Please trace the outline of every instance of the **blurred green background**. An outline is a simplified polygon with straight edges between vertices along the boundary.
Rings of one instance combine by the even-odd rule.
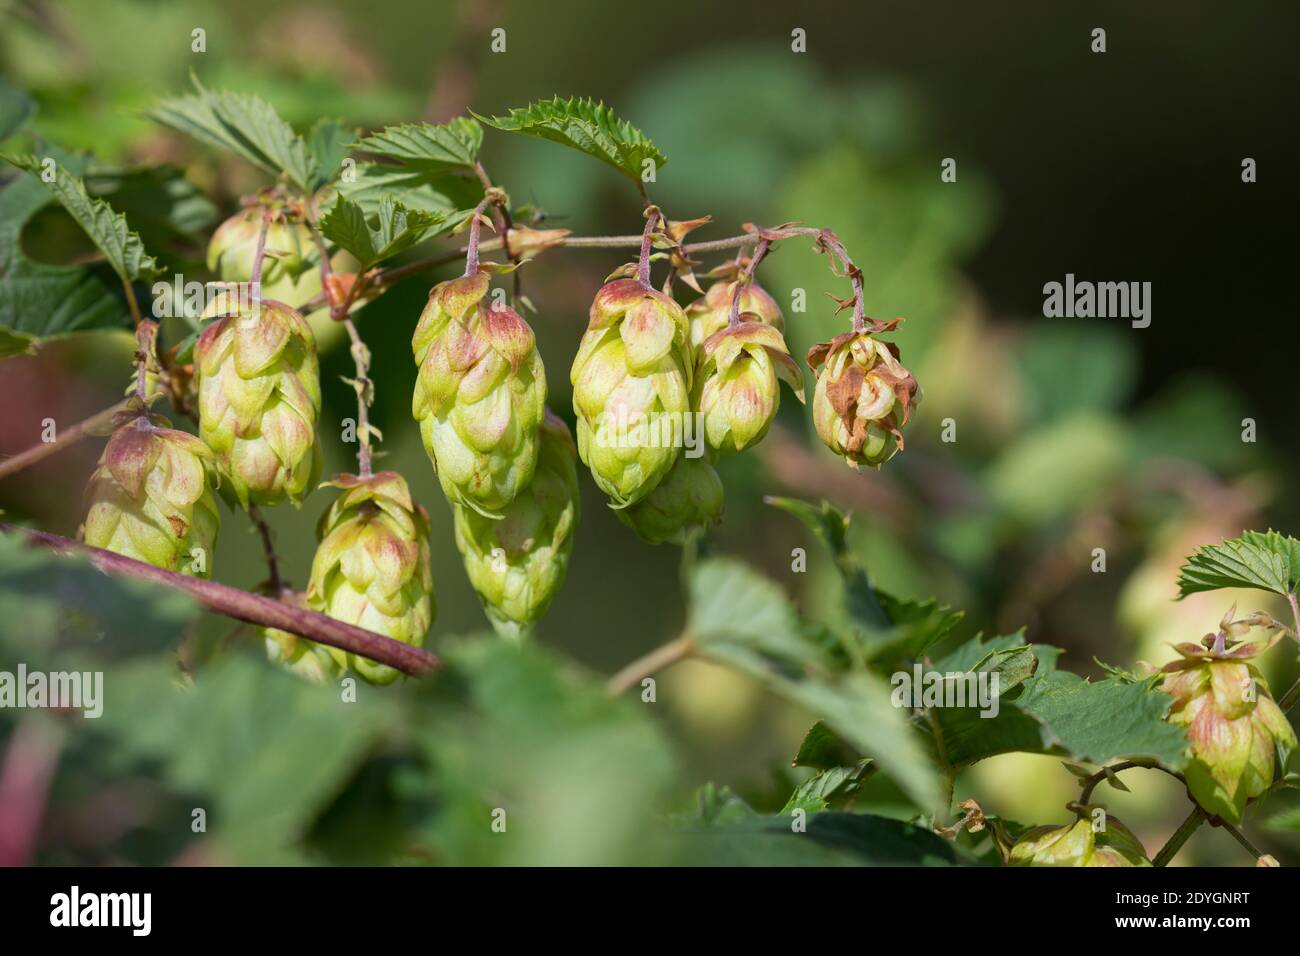
[[[1065,648],[1063,666],[1094,675],[1093,655],[1118,663],[1168,660],[1167,640],[1198,640],[1234,600],[1223,592],[1174,603],[1176,570],[1187,552],[1250,527],[1296,529],[1297,417],[1276,386],[1293,378],[1292,336],[1279,328],[1278,278],[1290,269],[1298,184],[1285,165],[1296,150],[1294,4],[1190,12],[1179,4],[1003,5],[903,3],[781,5],[522,3],[0,1],[0,71],[39,102],[34,128],[49,140],[109,162],[175,162],[217,205],[206,214],[215,224],[262,181],[254,170],[165,131],[140,115],[158,98],[182,92],[192,70],[206,86],[257,92],[300,129],[327,115],[367,128],[476,110],[488,115],[556,94],[602,98],[648,134],[669,158],[650,194],[675,219],[714,216],[693,240],[736,234],[741,223],[801,222],[835,229],[864,271],[869,315],[907,318],[895,338],[925,391],[904,452],[881,473],[852,474],[813,441],[803,410],[787,396],[776,431],[751,455],[723,461],[728,511],[709,548],[742,556],[782,583],[811,618],[825,615],[837,578],[804,529],[761,502],[768,493],[828,498],[856,513],[851,540],[880,586],[904,598],[934,596],[967,612],[962,628],[1003,634],[1025,626],[1031,640]],[[650,802],[649,792],[686,793],[689,781],[727,784],[763,805],[807,728],[810,718],[728,670],[689,661],[662,677],[656,718],[679,767],[656,744],[646,793],[630,787],[601,799]],[[683,622],[677,548],[644,546],[612,517],[594,486],[584,480],[583,517],[567,583],[536,638],[595,672],[610,672],[679,632]],[[485,624],[452,543],[450,516],[408,414],[414,375],[408,339],[431,282],[454,271],[405,281],[359,315],[373,353],[384,467],[399,470],[431,513],[439,613],[431,648]],[[545,209],[548,224],[586,235],[638,231],[637,196],[615,173],[569,150],[488,130],[482,160],[515,201]],[[107,359],[103,345],[73,339],[6,363],[0,381],[0,455],[37,441],[42,417],[72,422],[109,404],[124,386],[130,345],[123,335]],[[626,254],[556,249],[524,269],[554,408],[570,419],[567,371],[593,291]],[[794,355],[846,327],[822,292],[847,293],[806,243],[784,243],[758,274],[785,310]],[[1053,758],[1008,756],[980,763],[958,786],[1010,818],[1051,821],[1077,787]],[[100,448],[90,441],[4,483],[0,507],[53,532],[75,534],[80,493]],[[1082,279],[1152,282],[1153,324],[1143,330],[1119,320],[1041,318],[1042,286],[1070,272]],[[1112,805],[1153,846],[1179,823],[1183,801],[1176,783],[1150,773]],[[289,578],[304,584],[325,497],[269,515]],[[337,424],[354,413],[345,348],[323,357],[326,470],[351,467]],[[229,513],[214,562],[220,580],[251,589],[263,576],[258,539]],[[23,235],[32,256],[69,256],[68,232],[52,213]],[[114,849],[108,858],[160,861],[181,849],[156,836]],[[1239,862],[1226,835],[1203,833],[1190,859]],[[489,52],[487,30],[506,28],[506,52]],[[794,547],[810,549],[808,573],[791,573]],[[1107,28],[1107,53],[1088,51],[1094,26]],[[1241,183],[1240,161],[1258,160],[1259,182]],[[183,239],[165,252],[174,261],[198,258]],[[1265,594],[1246,592],[1240,610],[1271,607]],[[807,30],[807,54],[790,52],[792,28]],[[209,641],[230,632],[229,621],[203,621]],[[957,182],[939,181],[943,158],[957,159]],[[794,288],[807,290],[808,312],[789,312]],[[193,28],[207,30],[207,53],[190,52]],[[1257,422],[1258,442],[1240,440],[1245,417]],[[1089,570],[1097,547],[1106,548],[1106,573]],[[80,858],[55,840],[46,859]],[[526,715],[493,731],[519,734],[528,722]],[[947,418],[956,421],[956,442],[939,440]],[[367,800],[361,777],[347,793]]]

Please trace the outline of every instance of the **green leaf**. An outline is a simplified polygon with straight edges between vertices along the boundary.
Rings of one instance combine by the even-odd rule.
[[[4,76],[0,74],[0,141],[6,140],[24,126],[36,111],[36,103],[26,92],[11,84]]]
[[[720,650],[729,645],[753,649],[796,664],[815,655],[812,647],[803,640],[798,619],[786,596],[776,584],[739,561],[727,557],[701,560],[693,568],[689,583],[689,607],[687,630],[694,642],[704,651]]]
[[[1300,540],[1271,530],[1266,533],[1247,531],[1240,537],[1198,549],[1181,569],[1178,583],[1181,597],[1194,593],[1225,588],[1255,588],[1285,595],[1295,590],[1300,580]]]
[[[426,212],[449,214],[476,207],[483,196],[483,190],[478,181],[458,174],[425,174],[394,166],[371,163],[358,163],[352,181],[339,180],[336,185],[339,195],[359,204],[367,216],[375,215],[384,199],[389,197],[410,209]]]
[[[608,163],[639,184],[645,160],[651,160],[657,170],[667,163],[667,159],[641,131],[619,118],[607,107],[590,99],[578,98],[564,99],[558,96],[550,100],[537,101],[524,108],[513,109],[504,117],[488,117],[472,114],[482,122],[499,130],[516,131],[546,139],[571,147]]]
[[[458,117],[443,126],[425,123],[390,126],[363,139],[353,146],[358,150],[399,162],[404,166],[427,173],[470,168],[476,163],[483,136],[482,126],[473,119]]]
[[[856,796],[863,782],[876,770],[872,760],[864,759],[851,766],[834,767],[816,774],[798,786],[780,813],[787,814],[798,808],[810,813],[843,808]]]
[[[817,721],[806,734],[793,761],[795,766],[808,767],[819,770],[829,770],[835,767],[852,764],[859,758],[858,753],[851,748],[822,721]]]
[[[48,190],[32,174],[22,174],[0,190],[0,358],[33,351],[41,342],[73,333],[101,329],[129,329],[132,321],[121,297],[118,281],[106,282],[107,269],[41,263],[27,258],[20,242],[23,228],[37,212],[54,201]],[[76,158],[59,154],[58,161],[65,165],[77,162]]]
[[[306,143],[276,112],[272,106],[254,95],[224,91],[208,91],[195,79],[196,93],[160,101],[148,114],[154,120],[208,144],[231,151],[274,176],[283,175],[304,191],[312,190],[317,174],[316,160]]]
[[[102,200],[90,197],[82,178],[56,162],[53,166],[53,174],[48,183],[42,174],[45,168],[42,159],[29,155],[20,157],[4,157],[13,165],[26,171],[45,187],[73,218],[97,247],[103,252],[114,271],[125,281],[149,280],[161,272],[156,260],[147,254],[138,235],[130,229],[125,218]]]
[[[321,220],[320,229],[325,238],[351,253],[359,260],[361,269],[366,269],[417,244],[446,221],[441,214],[408,209],[388,196],[381,200],[376,215],[376,226],[372,227],[360,205],[341,196]]]
[[[218,208],[195,186],[187,180],[182,169],[169,165],[129,167],[93,164],[86,171],[84,179],[89,194],[108,202],[125,216],[139,234],[146,247],[161,249],[173,243],[206,241],[206,231],[216,221]]]
[[[316,173],[313,186],[318,188],[339,176],[342,170],[343,161],[347,157],[351,144],[355,138],[355,130],[336,119],[323,118],[316,123],[308,134],[307,143]]]

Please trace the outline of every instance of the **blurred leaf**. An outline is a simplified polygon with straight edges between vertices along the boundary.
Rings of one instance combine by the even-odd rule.
[[[18,532],[0,532],[0,659],[26,662],[31,669],[62,669],[74,663],[92,660],[102,663],[174,647],[183,628],[198,617],[199,607],[190,597],[146,583],[106,576],[82,557],[57,555],[49,550],[28,545]]]
[[[689,583],[690,604],[686,629],[701,656],[741,671],[814,714],[865,755],[871,757],[919,806],[932,807],[939,796],[937,775],[902,710],[892,705],[888,686],[877,676],[859,668],[838,673],[826,671],[823,650],[802,637],[798,620],[786,597],[774,583],[736,560],[721,558],[701,560],[692,568]]]
[[[474,168],[483,137],[483,127],[473,119],[458,117],[446,124],[436,125],[425,123],[391,126],[366,137],[354,145],[356,149],[395,161],[407,167],[426,173],[444,172],[455,169]]]
[[[417,686],[419,708],[411,715],[415,745],[429,758],[430,814],[423,830],[439,860],[452,864],[585,865],[650,861],[661,848],[648,842],[647,824],[664,796],[674,765],[663,735],[643,704],[609,698],[601,681],[570,673],[565,662],[534,644],[519,645],[482,637],[439,647],[449,668],[435,680]],[[493,810],[504,811],[505,834],[492,832]]]
[[[10,83],[4,76],[0,74],[0,142],[7,139],[21,128],[36,113],[36,103],[27,93]]]
[[[307,147],[312,157],[316,174],[312,185],[317,188],[329,182],[339,175],[344,161],[357,132],[342,121],[337,119],[322,118],[312,128],[307,137]]]
[[[473,113],[478,120],[500,130],[520,132],[569,146],[612,165],[639,185],[643,171],[643,162],[648,159],[660,170],[668,160],[643,133],[629,123],[620,119],[606,106],[591,99],[574,97],[566,100],[558,96],[550,100],[537,101],[524,108],[513,109],[505,117],[487,117]]]
[[[733,822],[682,832],[682,841],[689,861],[717,866],[830,866],[834,865],[927,866],[956,864],[956,855],[949,844],[923,827],[875,815],[829,812],[807,814],[804,832],[795,832],[791,815],[756,816]]]
[[[43,340],[76,332],[110,328],[129,329],[131,320],[118,292],[90,268],[49,264],[33,261],[24,254],[20,242],[23,228],[35,214],[53,201],[49,191],[32,174],[22,174],[0,190],[0,298],[0,358],[31,351]],[[63,164],[77,161],[60,153],[59,162]]]
[[[1032,426],[1054,421],[1073,413],[1091,410],[1108,411],[1120,408],[1132,393],[1136,378],[1137,356],[1130,340],[1117,330],[1090,324],[1035,323],[1031,328],[1018,355],[1026,387],[1027,419]],[[1070,369],[1070,374],[1062,374],[1062,369]]]
[[[29,155],[20,157],[5,157],[10,163],[24,170],[49,191],[103,253],[114,270],[124,281],[145,280],[152,278],[161,271],[155,259],[147,254],[139,237],[129,226],[124,216],[102,200],[90,197],[80,176],[55,162],[55,175],[49,183],[42,177],[43,167],[41,158]]]
[[[231,151],[274,176],[283,174],[304,191],[311,191],[317,173],[316,162],[305,141],[278,115],[273,107],[255,95],[222,91],[208,91],[195,79],[196,93],[161,101],[147,114],[156,121],[208,144]]]
[[[325,237],[357,258],[362,271],[419,243],[447,220],[442,214],[409,209],[386,195],[380,202],[376,215],[377,225],[372,227],[361,207],[347,198],[339,197],[320,222],[321,232]]]
[[[1207,467],[1226,471],[1246,466],[1259,457],[1259,444],[1240,441],[1243,418],[1248,414],[1241,396],[1204,373],[1195,373],[1178,381],[1144,404],[1132,419],[1135,449],[1145,458],[1168,457],[1195,462]]]
[[[176,687],[174,668],[162,662],[145,662],[110,674],[111,700],[93,730],[111,735],[112,743],[134,759],[160,768],[162,779],[175,790],[208,801],[208,831],[242,863],[292,861],[307,828],[396,719],[391,701],[376,690],[363,688],[356,703],[345,703],[337,686],[311,684],[252,657],[235,654],[221,658],[198,673],[191,688]]]
[[[700,826],[728,825],[757,816],[757,812],[729,788],[725,786],[719,787],[710,782],[699,788],[695,795],[695,805],[690,811],[673,814],[671,819],[674,826],[682,828],[692,828]]]
[[[1285,595],[1295,590],[1300,580],[1300,540],[1271,530],[1266,533],[1247,531],[1240,537],[1198,549],[1181,569],[1178,582],[1180,598],[1193,593],[1228,588],[1255,588]]]
[[[988,470],[987,479],[990,491],[996,501],[1011,517],[1025,523],[1040,524],[1068,515],[1097,497],[1122,471],[1127,458],[1128,435],[1118,421],[1111,418],[1082,412],[1027,433],[1003,453]]]

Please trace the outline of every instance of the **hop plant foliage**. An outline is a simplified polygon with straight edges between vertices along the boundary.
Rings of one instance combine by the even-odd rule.
[[[689,323],[683,309],[671,298],[633,279],[617,279],[600,288],[591,306],[589,326],[580,344],[571,369],[579,454],[598,485],[620,508],[639,502],[666,476],[678,458],[680,438],[674,438],[673,428],[681,429],[690,409],[693,359],[689,343]]]
[[[521,636],[544,614],[563,584],[579,518],[579,505],[576,452],[572,436],[562,421],[548,411],[541,427],[539,459],[532,480],[508,506],[499,520],[488,517],[470,508],[454,506],[455,541],[463,559],[467,575],[496,631],[509,636]]]
[[[264,299],[246,308],[233,295],[217,295],[205,314],[217,317],[202,331],[194,350],[199,399],[199,435],[213,451],[225,480],[223,487],[242,506],[273,505],[287,498],[297,506],[318,480],[322,457],[315,433],[321,399],[318,362],[312,330],[298,312],[280,302]]]
[[[211,557],[221,520],[212,491],[214,455],[202,441],[187,433],[171,429],[165,419],[141,415],[119,426],[109,440],[86,490],[89,506],[81,534],[85,543],[179,573],[206,578],[211,574]]]
[[[418,371],[411,411],[420,425],[423,442],[448,500],[491,517],[498,518],[532,478],[538,457],[538,430],[545,412],[546,384],[544,368],[530,326],[510,307],[489,307],[484,300],[489,288],[489,275],[481,272],[439,284],[432,290],[413,337],[412,345]]]
[[[413,502],[406,481],[394,472],[382,472],[369,477],[344,475],[324,484],[342,491],[321,519],[319,529],[320,542],[313,561],[306,599],[309,607],[334,618],[414,646],[422,646],[436,613],[430,555],[428,517],[423,508]],[[330,647],[329,652],[340,667],[348,668],[374,684],[391,684],[400,674],[394,668]]]

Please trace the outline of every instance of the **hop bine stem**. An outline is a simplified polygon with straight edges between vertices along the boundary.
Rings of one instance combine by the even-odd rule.
[[[728,325],[732,328],[740,323],[740,302],[744,292],[752,283],[756,269],[759,263],[769,250],[771,240],[765,237],[760,239],[743,274],[737,283],[733,292]]]
[[[98,570],[110,575],[146,580],[191,595],[207,610],[254,625],[275,628],[391,666],[409,675],[420,676],[441,667],[440,659],[425,650],[318,613],[212,581],[178,574],[141,561],[55,535],[0,523],[0,533],[24,535],[31,543],[49,548],[57,553],[86,556]]]
[[[479,257],[481,236],[481,218],[485,209],[491,201],[486,195],[483,200],[476,206],[471,218],[469,237],[466,253],[466,265],[464,275],[468,277],[476,274],[480,271],[480,261]]]
[[[263,211],[262,221],[250,274],[250,280],[253,302],[261,302],[261,283],[265,254],[265,245],[271,219],[271,214],[269,209]]]

